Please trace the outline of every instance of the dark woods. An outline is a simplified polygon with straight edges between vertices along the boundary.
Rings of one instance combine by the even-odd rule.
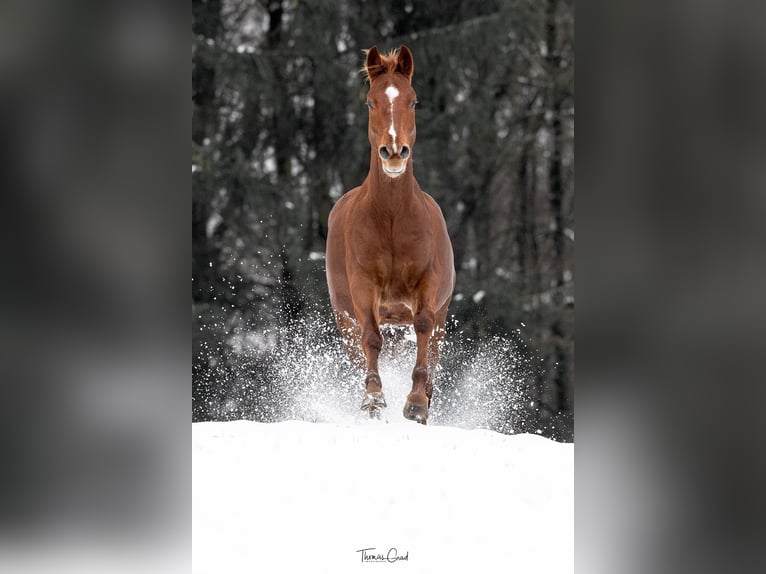
[[[361,183],[369,167],[365,86],[359,70],[363,62],[362,50],[376,44],[384,51],[406,42],[415,56],[415,86],[418,96],[418,138],[413,154],[415,174],[422,188],[435,197],[444,211],[455,252],[457,283],[447,328],[454,352],[443,361],[445,371],[459,368],[461,360],[497,336],[518,342],[516,353],[525,354],[524,413],[508,431],[539,432],[563,441],[573,439],[574,328],[573,67],[573,5],[565,0],[379,2],[193,0],[192,236],[193,406],[193,420],[237,418],[269,419],[258,406],[268,393],[274,368],[268,351],[289,344],[289,328],[310,314],[328,325],[314,336],[334,340],[323,261],[329,209],[344,192]]]

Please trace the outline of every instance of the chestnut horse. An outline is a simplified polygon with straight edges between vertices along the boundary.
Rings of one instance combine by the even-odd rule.
[[[454,257],[443,214],[435,201],[420,188],[413,174],[413,149],[416,134],[415,117],[416,95],[411,85],[414,67],[412,54],[405,45],[383,56],[375,46],[366,52],[365,72],[370,85],[366,101],[369,112],[368,135],[371,146],[370,170],[364,183],[341,196],[329,215],[326,257],[327,280],[332,307],[349,356],[355,364],[366,370],[365,393],[361,407],[375,417],[386,404],[378,371],[378,360],[383,342],[380,330],[381,324],[414,325],[417,341],[417,359],[412,375],[412,387],[404,407],[405,418],[426,424],[433,388],[432,379],[445,333],[445,321],[455,282]]]

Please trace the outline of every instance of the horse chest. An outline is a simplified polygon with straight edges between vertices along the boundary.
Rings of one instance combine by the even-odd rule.
[[[352,255],[351,259],[355,262],[354,269],[379,286],[384,301],[405,301],[410,299],[424,275],[428,273],[429,264],[433,259],[433,241],[426,224],[427,217],[416,203],[407,210],[400,209],[390,215],[378,210],[359,209],[350,220],[355,223],[350,227],[347,246]]]
[[[376,258],[374,271],[378,282],[382,287],[383,300],[407,300],[428,269],[429,254],[426,245],[418,246],[418,242],[405,237],[394,234],[388,243],[381,248]]]

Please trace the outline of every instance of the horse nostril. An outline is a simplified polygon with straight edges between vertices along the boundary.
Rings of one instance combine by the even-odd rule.
[[[386,146],[381,146],[379,149],[379,153],[382,158],[386,160],[390,158],[390,154]]]
[[[401,150],[400,155],[402,159],[406,159],[409,155],[410,151],[408,146],[404,145],[406,146],[402,146]]]

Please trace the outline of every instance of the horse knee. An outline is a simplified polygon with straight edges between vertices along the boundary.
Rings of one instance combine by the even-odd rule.
[[[415,316],[414,321],[414,328],[416,333],[421,334],[432,334],[434,327],[434,320],[433,313],[420,313]]]

